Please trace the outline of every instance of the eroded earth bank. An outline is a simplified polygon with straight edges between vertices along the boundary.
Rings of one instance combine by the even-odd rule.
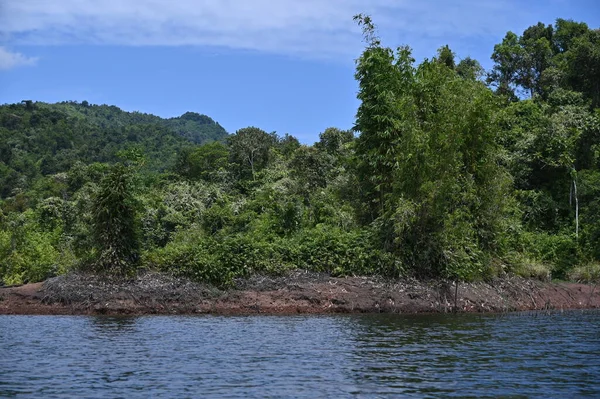
[[[275,277],[259,276],[237,281],[232,288],[224,290],[156,273],[147,273],[128,281],[112,280],[93,275],[73,274],[54,278],[42,283],[0,288],[0,314],[99,314],[122,315],[161,314],[282,314],[375,313],[380,312],[395,313],[464,312],[497,312],[531,310],[600,308],[600,290],[594,285],[571,283],[553,283],[510,277],[485,283],[459,283],[457,291],[453,282],[405,280],[389,281],[372,277],[355,277],[337,278],[322,274],[296,271],[283,276]]]

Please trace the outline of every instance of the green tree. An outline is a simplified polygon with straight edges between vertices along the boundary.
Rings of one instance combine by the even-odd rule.
[[[489,74],[487,79],[488,83],[495,87],[497,93],[502,95],[513,101],[517,99],[515,92],[518,79],[519,70],[522,58],[522,49],[519,45],[518,41],[518,37],[515,33],[508,31],[501,44],[494,45],[494,51],[491,58],[494,62],[494,66]]]
[[[456,67],[456,71],[458,75],[465,79],[474,80],[479,80],[485,75],[485,71],[481,65],[478,61],[469,57],[466,57],[459,62]]]
[[[498,93],[506,95],[516,101],[515,93],[522,89],[532,97],[537,95],[546,98],[555,88],[560,88],[582,92],[591,100],[594,107],[600,104],[600,87],[598,83],[600,76],[600,33],[596,30],[590,30],[586,24],[558,18],[554,26],[541,23],[528,27],[520,37],[512,32],[508,32],[502,42],[494,47],[492,58],[494,65],[488,77],[488,82],[497,88]]]
[[[301,144],[297,138],[287,133],[278,140],[277,146],[284,157],[288,159],[291,157],[295,150],[299,148]]]
[[[359,14],[353,18],[362,27],[366,48],[357,61],[355,76],[359,84],[358,98],[360,102],[353,131],[361,133],[356,140],[357,172],[361,187],[362,197],[368,208],[368,219],[373,220],[385,211],[385,197],[390,193],[396,161],[396,153],[399,141],[404,131],[410,129],[411,114],[415,111],[411,96],[403,95],[411,89],[414,78],[413,60],[409,47],[398,47],[396,54],[391,48],[383,47],[376,33],[376,28],[370,17]]]
[[[315,147],[333,156],[338,156],[343,152],[346,145],[354,140],[354,135],[352,131],[348,130],[341,130],[337,128],[330,127],[319,135],[319,141],[315,143]]]
[[[252,180],[256,180],[256,172],[260,170],[266,166],[268,162],[269,150],[275,143],[277,138],[256,127],[248,127],[239,130],[228,138],[230,149],[231,158],[233,162],[240,166],[242,171],[249,171],[251,176]]]
[[[200,179],[213,182],[219,181],[220,178],[227,169],[229,165],[229,149],[223,144],[219,142],[215,142],[199,146],[195,148],[188,147],[183,149],[179,154],[176,164],[175,171],[181,175],[189,179]]]
[[[575,22],[576,21],[558,18],[555,24],[556,28],[554,33],[553,40],[556,53],[565,53],[570,50],[575,40],[588,32],[589,28],[587,24]]]
[[[455,59],[455,55],[454,53],[447,44],[439,49],[437,54],[436,61],[441,64],[445,65],[449,68],[454,69],[456,68]]]
[[[529,92],[530,97],[537,95],[545,95],[543,88],[542,81],[544,71],[552,65],[553,51],[552,47],[553,33],[554,33],[552,25],[546,26],[541,22],[526,29],[520,38],[519,43],[522,49],[520,53],[520,61],[519,70],[516,83]]]
[[[444,62],[425,61],[415,70],[405,48],[394,62],[391,50],[382,49],[378,43],[370,42],[357,64],[361,103],[357,117],[357,126],[362,126],[355,151],[367,175],[379,178],[379,192],[386,192],[381,200],[383,205],[375,223],[379,229],[384,247],[399,256],[403,263],[420,275],[456,278],[473,278],[485,272],[492,256],[499,256],[508,249],[507,237],[510,223],[519,223],[512,215],[514,203],[510,192],[511,180],[507,172],[499,166],[497,139],[498,130],[492,124],[497,108],[496,100],[482,82],[462,78]],[[367,33],[371,34],[372,27],[367,24]]]
[[[102,180],[93,202],[93,224],[92,228],[93,240],[97,256],[95,267],[102,271],[123,274],[127,274],[133,271],[138,261],[139,251],[139,243],[137,220],[137,204],[133,194],[132,171],[122,164],[115,164],[112,169]]]
[[[495,63],[489,76],[488,81],[496,86],[499,93],[507,94],[511,97],[517,88],[523,88],[531,97],[544,94],[542,82],[544,71],[552,65],[553,50],[552,45],[553,29],[552,25],[546,26],[541,22],[526,29],[520,38],[512,32],[508,32],[502,43],[495,46],[492,58]]]
[[[565,55],[564,59],[567,64],[565,76],[568,84],[571,89],[582,93],[591,100],[593,108],[600,106],[600,30],[591,30],[582,35],[571,40],[571,47]]]
[[[324,154],[318,151],[315,147],[302,146],[295,151],[290,163],[290,173],[297,183],[299,193],[303,194],[306,200],[316,189],[323,188],[327,185],[327,178],[332,165],[331,158]]]

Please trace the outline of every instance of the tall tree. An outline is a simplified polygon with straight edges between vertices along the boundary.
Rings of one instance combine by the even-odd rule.
[[[244,170],[249,170],[253,181],[256,180],[256,172],[265,167],[268,161],[269,149],[276,143],[276,138],[273,134],[269,134],[259,128],[253,127],[248,127],[239,130],[228,138],[231,150],[230,151],[231,157],[233,162],[238,164]]]
[[[94,242],[97,252],[97,266],[100,270],[123,274],[131,272],[138,261],[139,247],[139,241],[136,212],[137,205],[133,193],[131,170],[122,164],[115,164],[107,176],[102,179],[99,190],[96,195],[93,202],[93,230]]]
[[[354,18],[362,28],[366,47],[364,51],[357,61],[355,77],[359,84],[358,98],[361,102],[357,111],[354,130],[360,134],[356,141],[357,165],[359,179],[362,183],[363,199],[368,203],[369,218],[373,220],[384,211],[385,198],[391,191],[393,172],[396,165],[396,154],[398,141],[404,130],[410,128],[406,123],[412,119],[403,117],[413,112],[413,105],[409,96],[402,96],[410,87],[414,76],[413,59],[409,47],[399,47],[395,53],[391,48],[382,46],[376,34],[375,25],[369,16],[358,14]]]
[[[299,193],[303,195],[306,199],[319,188],[325,187],[327,183],[327,179],[331,168],[331,157],[319,151],[314,147],[301,146],[295,152],[290,162],[290,173],[297,183]]]
[[[589,31],[589,28],[587,24],[564,19],[558,18],[555,24],[556,28],[553,36],[553,40],[555,51],[560,54],[569,51],[573,44],[574,40]]]
[[[180,152],[176,164],[176,172],[185,177],[191,179],[201,179],[215,182],[219,180],[219,176],[225,171],[228,166],[229,154],[229,149],[223,144],[219,142],[215,142],[199,146],[195,148],[186,148]]]
[[[515,94],[522,90],[532,97],[538,95],[546,99],[552,90],[560,88],[582,92],[591,100],[594,107],[600,104],[600,47],[600,31],[590,30],[585,23],[578,23],[570,20],[558,19],[555,27],[541,23],[528,27],[520,37],[512,32],[508,32],[502,42],[494,47],[492,58],[494,65],[488,76],[488,83],[496,87],[498,93],[508,95],[511,99],[516,100]]]
[[[509,31],[506,35],[501,43],[494,46],[494,51],[491,57],[494,62],[494,66],[488,76],[487,82],[496,88],[496,92],[507,97],[512,100],[516,100],[515,90],[517,89],[517,83],[520,65],[522,57],[522,50],[518,42],[518,36],[514,33]]]
[[[356,76],[359,81],[361,105],[357,114],[357,125],[360,135],[357,140],[356,153],[365,175],[370,177],[381,204],[375,225],[379,228],[384,248],[395,253],[414,273],[457,278],[471,278],[485,270],[491,256],[498,256],[507,249],[505,242],[507,224],[515,221],[511,214],[513,202],[510,192],[511,177],[498,163],[497,131],[492,123],[497,108],[496,99],[481,81],[461,78],[454,69],[449,48],[442,48],[434,61],[425,61],[415,69],[408,49],[402,48],[396,56],[376,40],[371,40],[359,59]],[[367,39],[374,37],[371,20],[363,17],[358,19],[365,30]]]
[[[339,155],[343,150],[344,146],[354,140],[354,136],[352,131],[346,130],[341,130],[337,128],[330,127],[323,132],[319,134],[319,141],[315,145],[316,148],[323,150],[329,154],[335,156]]]
[[[519,43],[522,49],[520,53],[520,64],[516,83],[521,86],[529,92],[530,97],[537,95],[544,95],[542,83],[542,77],[544,72],[552,63],[553,52],[552,47],[553,33],[553,29],[552,25],[546,26],[541,22],[526,29],[523,34],[519,39]]]
[[[567,64],[566,71],[566,80],[571,89],[582,93],[591,100],[593,108],[600,106],[600,30],[591,30],[580,36],[572,39],[570,49],[565,53],[564,58]]]

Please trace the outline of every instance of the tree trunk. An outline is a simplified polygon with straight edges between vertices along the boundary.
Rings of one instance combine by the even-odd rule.
[[[576,179],[574,179],[573,182],[574,191],[575,203],[575,211],[576,231],[576,237],[578,240],[579,224],[579,210],[578,199],[577,188]]]

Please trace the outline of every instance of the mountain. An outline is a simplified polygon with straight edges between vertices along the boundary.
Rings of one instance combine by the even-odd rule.
[[[164,119],[155,115],[138,112],[128,112],[112,105],[92,105],[85,101],[80,103],[70,101],[53,104],[37,102],[31,105],[39,109],[45,108],[64,113],[71,117],[84,118],[91,123],[106,128],[120,128],[132,125],[143,125],[156,124],[164,126],[183,137],[197,144],[206,142],[222,140],[228,134],[223,127],[208,116],[189,111],[178,117]]]
[[[137,112],[126,112],[115,106],[103,105],[92,105],[87,102],[66,102],[51,104],[41,102],[23,101],[23,103],[0,105],[0,199],[11,195],[15,190],[24,189],[38,177],[68,171],[75,163],[112,162],[119,160],[118,151],[135,148],[142,151],[146,158],[147,165],[151,170],[162,171],[171,167],[179,151],[184,148],[208,142],[224,140],[228,134],[223,127],[208,116],[188,111],[180,117],[165,119],[154,115]]]

